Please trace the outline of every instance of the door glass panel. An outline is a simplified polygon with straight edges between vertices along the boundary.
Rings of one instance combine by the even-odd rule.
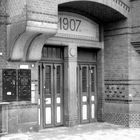
[[[95,97],[93,95],[91,98],[91,101],[95,101]]]
[[[83,119],[83,120],[87,120],[87,105],[83,105],[82,109],[83,115],[82,113]]]
[[[56,103],[59,104],[61,103],[61,100],[59,96],[56,100]]]
[[[45,83],[45,85],[46,89],[45,87],[46,91],[45,94],[51,94],[51,66],[46,66],[45,76],[46,78]]]
[[[57,69],[56,76],[56,88],[57,94],[60,94],[61,90],[60,91],[61,87],[61,67],[59,66],[57,66],[57,67],[56,71]]]
[[[82,99],[83,102],[87,102],[87,96],[83,96]]]
[[[87,92],[87,67],[82,67],[82,92]]]
[[[94,67],[91,67],[91,71],[90,69],[91,73],[91,92],[95,92],[95,78]]]
[[[51,98],[47,98],[45,99],[46,103],[47,104],[51,104]]]
[[[95,118],[95,106],[96,105],[92,104],[91,109],[91,115],[92,119]]]
[[[51,124],[51,107],[46,107],[46,124]]]
[[[60,123],[61,121],[61,109],[59,105],[57,108],[57,123]]]
[[[40,111],[40,107],[38,110],[38,122],[40,126],[40,114],[41,116]]]

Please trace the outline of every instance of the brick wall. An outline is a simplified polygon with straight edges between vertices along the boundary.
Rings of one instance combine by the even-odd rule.
[[[8,22],[12,23],[22,21],[20,20],[25,20],[26,19],[25,15],[26,17],[26,0],[21,0],[23,1],[19,0],[8,0],[7,3],[7,12],[9,17],[8,18]]]
[[[128,5],[130,4],[130,0],[120,0],[123,2]]]
[[[129,47],[130,41],[129,43],[130,37],[130,24],[129,20],[123,20],[115,23],[110,23],[104,26],[105,34],[104,42],[104,46],[105,72],[105,85],[104,98],[105,100],[103,108],[103,117],[104,121],[122,125],[129,126],[129,52],[128,54]]]
[[[139,9],[140,5],[140,1],[133,1],[132,3],[131,1],[131,5],[132,11],[131,9],[132,23],[132,30],[131,41],[129,42],[135,42],[140,43],[140,7]],[[134,46],[130,44],[129,51],[130,67],[130,79],[140,79],[140,54],[135,50]],[[140,44],[139,47],[140,49]]]
[[[139,121],[140,111],[139,112],[140,101],[140,54],[136,51],[135,46],[130,43],[133,42],[139,44],[140,36],[140,27],[139,29],[140,22],[140,11],[139,9],[140,5],[140,1],[132,1],[131,4],[131,11],[130,16],[127,20],[116,23],[115,24],[111,23],[106,26],[105,27],[105,99],[104,110],[104,117],[105,121],[112,122],[112,123],[121,124],[132,127],[139,127],[140,125]],[[115,106],[112,110],[112,105],[114,104],[115,101]],[[126,108],[122,108],[123,106],[127,106]],[[121,104],[121,108],[120,109],[119,104]],[[137,45],[137,47],[140,47],[140,45]],[[127,97],[125,98],[121,98],[125,96]],[[117,115],[117,118],[113,117]],[[124,101],[126,101],[126,105]],[[120,118],[122,118],[121,122]]]
[[[121,89],[125,87],[125,88],[124,92],[127,98],[125,100],[128,100],[128,96],[129,92],[134,93],[134,88],[130,86],[126,86],[130,77],[130,73],[132,78],[137,78],[137,74],[139,71],[140,66],[139,64],[140,60],[139,56],[132,46],[130,44],[130,36],[128,35],[131,31],[130,30],[130,24],[131,23],[126,20],[125,21],[121,21],[117,23],[111,23],[105,26],[105,58],[105,87],[107,82],[106,81],[108,80],[111,88],[111,92],[114,93],[119,91],[119,94],[121,91],[117,88]],[[58,4],[62,2],[68,2],[68,0],[59,0],[55,1],[47,0],[8,0],[7,6],[8,22],[16,25],[19,22],[29,20],[37,21],[42,22],[57,23],[57,11],[58,13],[57,4]],[[118,114],[116,118],[113,116],[117,115],[112,110],[103,110],[105,111],[104,115],[105,119],[103,120],[108,121],[112,120],[112,122],[115,122],[118,118],[119,120],[117,123],[120,123],[120,118],[124,118],[121,121],[126,120],[126,124],[128,124],[128,105],[122,103],[122,107],[118,106],[115,105],[120,103],[118,102],[113,106],[115,106],[115,110],[118,110],[117,114]],[[0,73],[2,68],[6,67],[18,67],[14,65],[9,63],[8,64],[5,58],[6,42],[6,26],[4,23],[6,17],[1,16],[0,19],[4,22],[0,24],[0,30],[3,34],[0,35],[0,53],[2,50],[3,54],[0,58]],[[137,1],[137,3],[133,2],[132,5],[133,26],[140,25],[140,18],[136,18],[140,16],[136,12],[139,11],[139,7],[136,5],[140,2]],[[3,5],[6,4],[6,0],[2,0],[1,2],[0,11],[6,13],[6,7]],[[111,107],[113,103],[107,103],[104,107],[104,109],[107,108],[107,109]],[[129,0],[121,0],[124,2],[128,4],[129,4]],[[135,38],[139,39],[140,38],[139,34],[134,37],[131,39]],[[140,28],[133,28],[133,32],[134,32],[139,29]],[[2,79],[0,76],[0,87],[2,86],[1,79]],[[121,95],[118,98],[124,101]],[[98,114],[101,114],[102,110],[99,110]],[[102,104],[100,104],[100,108],[102,108]],[[0,90],[0,95],[2,95],[2,93]],[[138,87],[134,87],[137,89],[138,91]],[[124,105],[127,108],[123,108]],[[15,27],[15,32],[16,32],[17,27],[16,29]],[[117,89],[112,89],[115,87]],[[19,34],[15,33],[16,34],[15,36]],[[138,73],[138,78],[139,78],[139,74]],[[1,77],[2,74],[0,74]],[[101,120],[101,118],[98,119]],[[0,99],[1,101],[1,96]]]
[[[48,0],[21,0],[23,1],[19,0],[8,0],[7,8],[7,12],[9,16],[8,21],[11,23],[27,20],[26,19],[36,20],[37,21],[41,21],[46,20],[44,21],[56,22],[57,21],[55,17],[55,21],[54,20],[54,18],[57,14],[57,6],[55,2],[51,1],[51,2]]]
[[[119,80],[128,79],[128,53],[127,49],[128,51],[127,40],[127,35],[125,36],[120,36],[108,38],[106,38],[105,43],[105,79],[110,80],[108,79],[113,80]]]
[[[6,27],[6,21],[7,17],[6,10],[6,3],[7,1],[5,0],[1,0],[0,3],[0,102],[2,99],[2,70],[6,65],[6,59],[5,61],[6,55],[6,36],[7,32]]]
[[[57,14],[58,12],[57,7],[57,3],[55,1],[47,0],[28,0],[27,3],[27,12],[28,10],[27,14],[28,14],[27,18],[30,20],[42,21],[47,22],[56,23],[58,19],[57,18]]]

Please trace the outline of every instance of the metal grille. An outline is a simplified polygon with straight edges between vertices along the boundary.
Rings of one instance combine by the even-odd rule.
[[[19,71],[18,69],[18,100],[31,100],[31,70],[20,69]]]
[[[16,70],[12,69],[4,69],[3,72],[3,101],[12,101],[16,100],[16,93],[17,95],[16,88]]]

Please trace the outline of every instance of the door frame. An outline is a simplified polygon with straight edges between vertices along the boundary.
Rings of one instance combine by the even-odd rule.
[[[97,120],[97,63],[95,62],[83,62],[79,61],[77,67],[77,83],[78,99],[78,106],[79,114],[78,112],[79,118],[79,123],[82,124],[96,122]],[[89,83],[89,77],[90,79],[89,75],[90,77],[89,70],[89,65],[90,67],[93,66],[95,67],[95,96],[94,98],[95,102],[94,100],[95,110],[95,117],[93,120],[90,115],[90,118],[88,113],[89,120],[82,120],[82,115],[81,117],[82,111],[82,105],[81,101],[82,103],[81,98],[82,100],[81,95],[81,87],[80,83],[81,85],[80,80],[80,71],[79,67],[82,65],[83,66],[87,66],[88,68],[88,73],[87,71],[88,79],[88,85]],[[88,97],[87,101],[91,103],[88,105],[92,105],[91,104],[92,101],[88,98],[90,97]],[[89,86],[88,89],[88,96],[92,96],[91,95],[91,93],[89,93]],[[91,110],[91,106],[90,106],[88,107],[90,108],[89,111]]]
[[[39,104],[39,111],[40,109],[39,113],[40,111],[39,117],[40,121],[39,119],[40,128],[44,128],[43,129],[45,128],[52,127],[63,126],[64,124],[64,61],[60,60],[50,60],[48,61],[40,61],[38,65],[39,67],[39,87],[38,91],[39,89],[39,94],[40,96],[38,104]],[[62,88],[62,99],[63,97],[62,102],[62,124],[60,125],[49,125],[46,127],[45,120],[45,116],[44,101],[44,81],[45,83],[44,77],[45,69],[45,65],[55,65],[53,64],[57,65],[61,64],[62,66],[62,77],[63,75],[62,79],[63,83],[61,84],[63,85]],[[55,118],[56,114],[55,116],[52,118]],[[55,120],[54,121],[55,123]]]

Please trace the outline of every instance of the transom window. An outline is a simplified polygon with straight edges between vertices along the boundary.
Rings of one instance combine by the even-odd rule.
[[[63,51],[63,47],[62,46],[60,47],[61,46],[49,45],[44,45],[43,49],[42,50],[42,59],[46,59],[44,60],[49,59],[63,59],[64,58]]]

